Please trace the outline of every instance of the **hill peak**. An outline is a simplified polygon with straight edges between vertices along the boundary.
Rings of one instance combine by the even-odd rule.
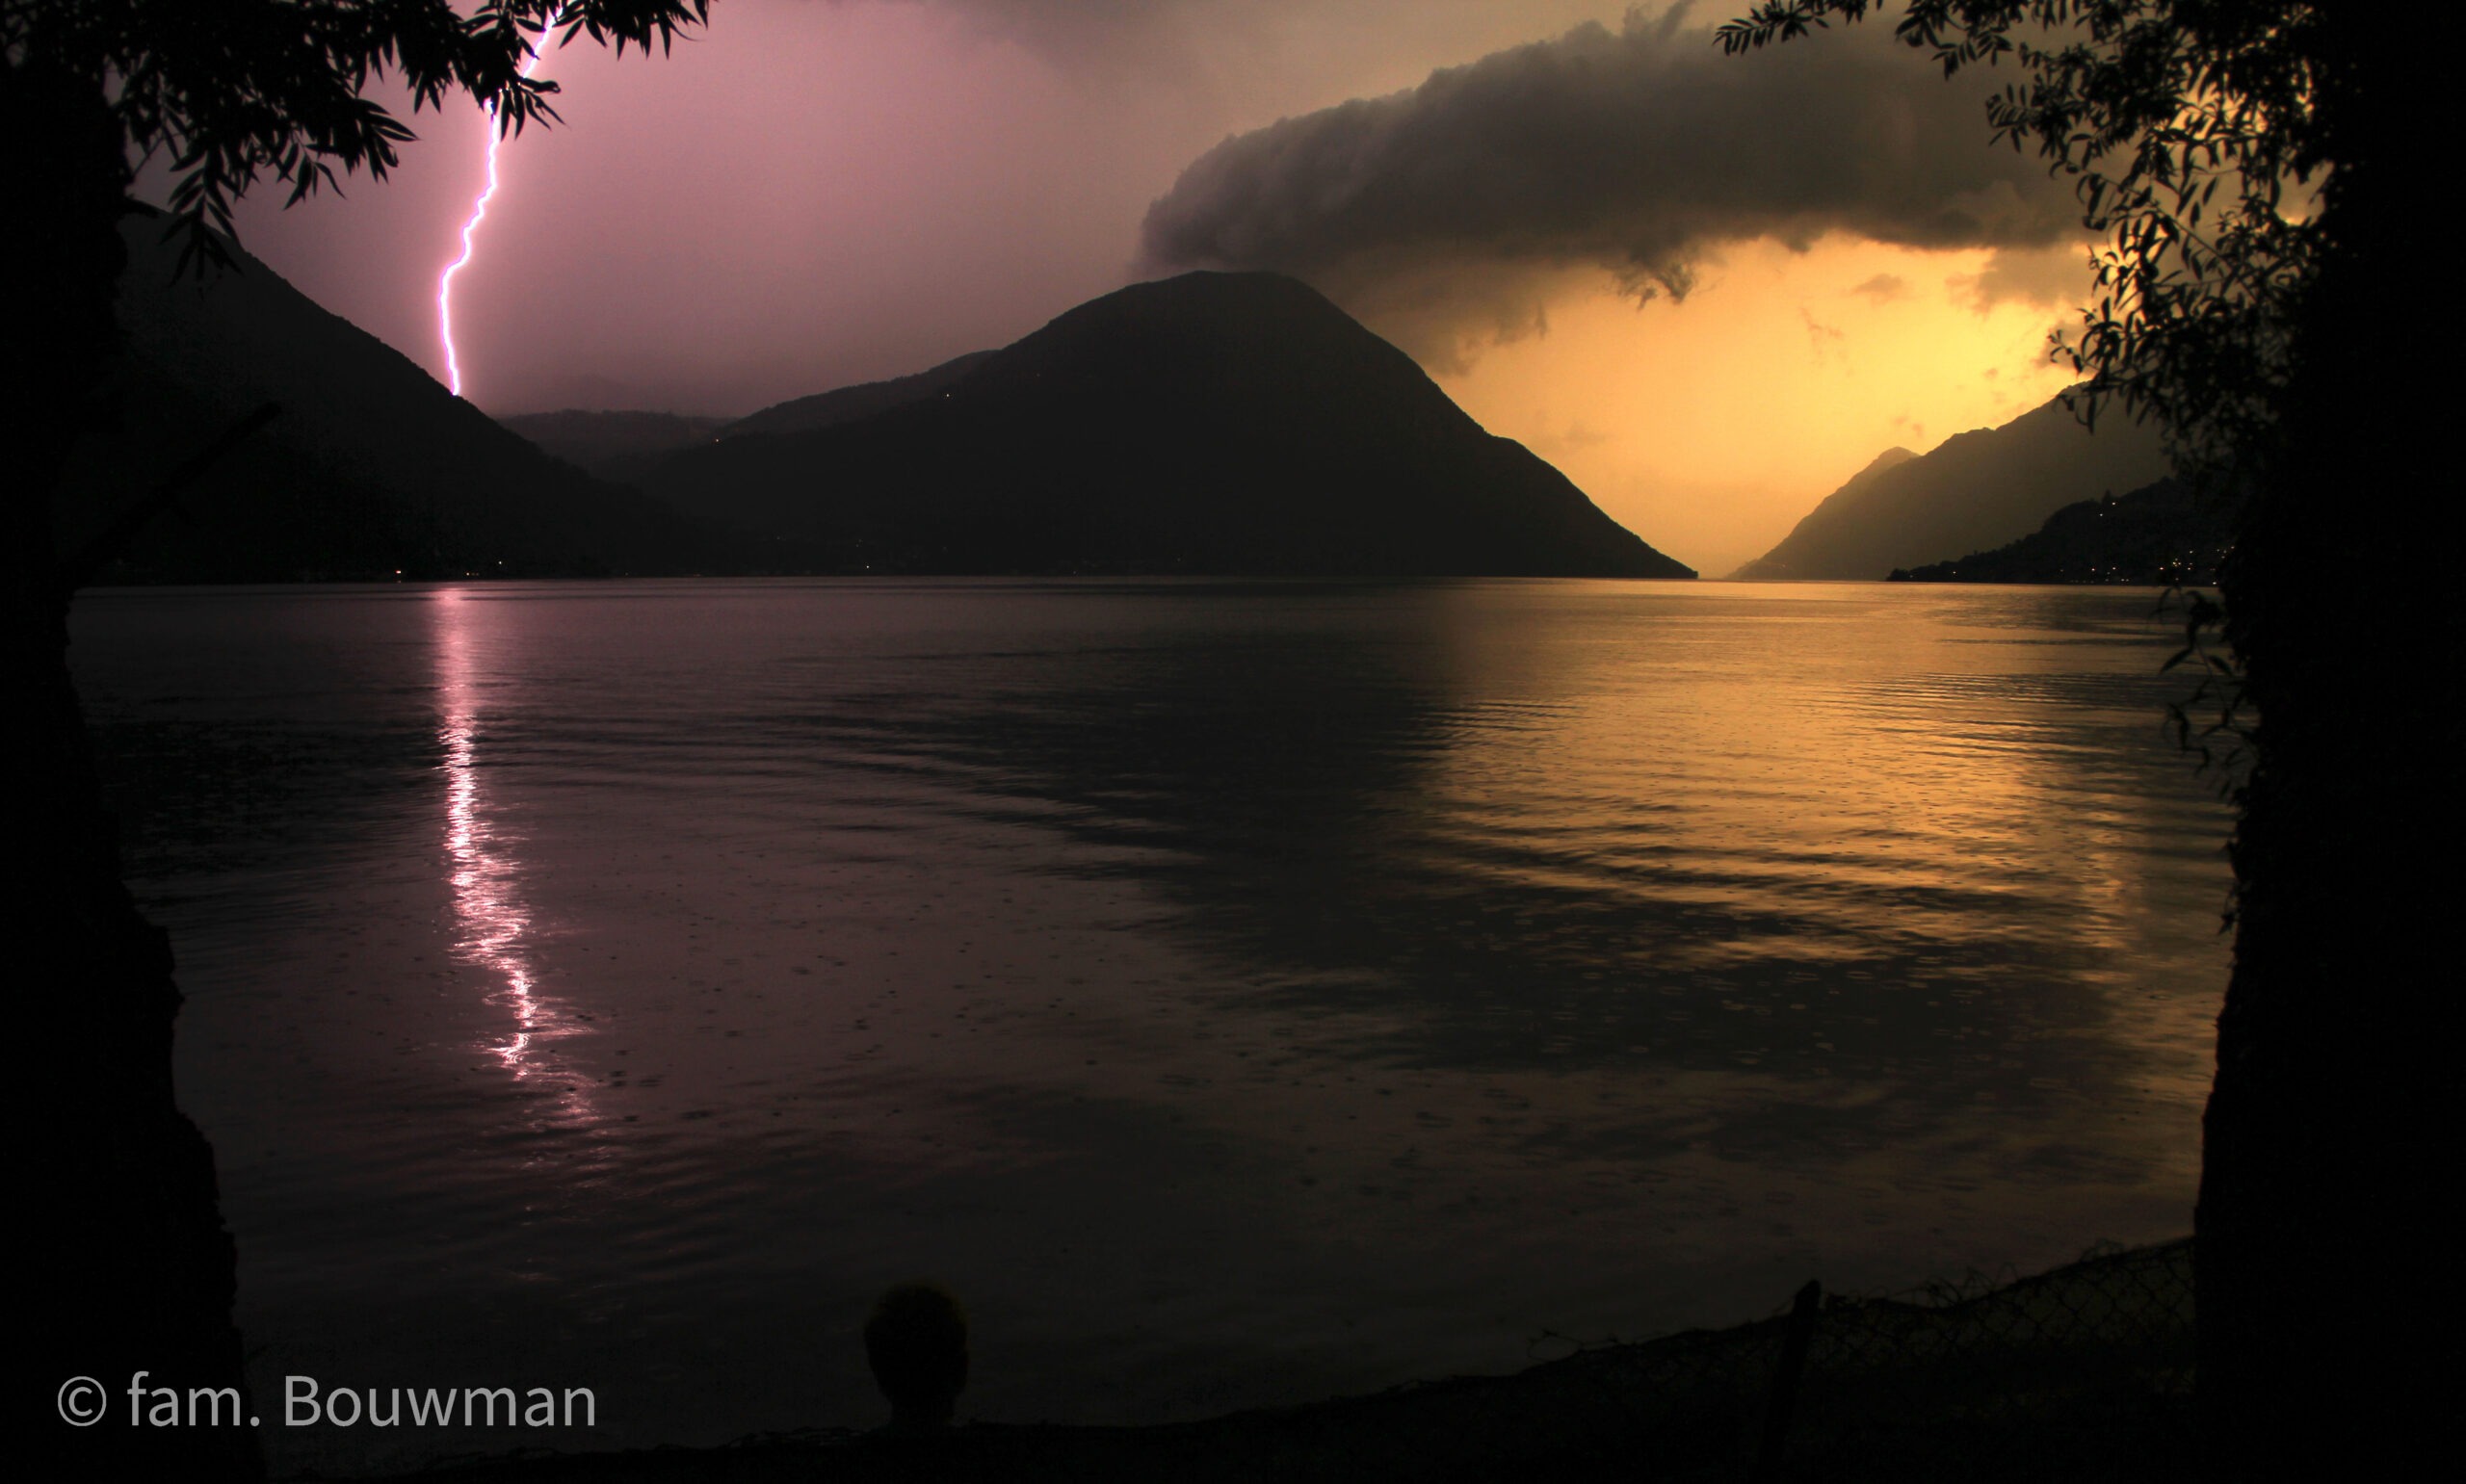
[[[1811,579],[1882,581],[1892,572],[2000,546],[2033,531],[2055,510],[2082,498],[2138,487],[2164,474],[2165,464],[2154,429],[2117,419],[2103,424],[2093,437],[2059,397],[1997,427],[1955,433],[1922,456],[1899,448],[1886,451],[1804,516],[1782,542],[1731,575],[1745,580]]]
[[[1305,283],[1281,273],[1200,271],[1127,286],[1069,309],[1014,344],[977,358],[920,397],[912,384],[877,383],[895,400],[867,416],[762,437],[734,436],[667,456],[644,485],[691,510],[838,550],[848,571],[1388,575],[1560,574],[1683,577],[1694,575],[1617,526],[1558,471],[1517,444],[1488,434],[1409,358]]]

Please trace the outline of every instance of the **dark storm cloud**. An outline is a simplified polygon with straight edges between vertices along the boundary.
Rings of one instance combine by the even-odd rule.
[[[1597,264],[1637,296],[1684,295],[1705,251],[1720,243],[1771,237],[1800,247],[1835,230],[1915,248],[2039,248],[2076,236],[2081,213],[2069,188],[2033,156],[1989,143],[1981,100],[2004,79],[1987,72],[1954,83],[1877,26],[1826,35],[1742,57],[1723,57],[1707,30],[1682,26],[1683,8],[1653,21],[1632,14],[1616,33],[1595,24],[1435,73],[1410,91],[1347,103],[1230,138],[1195,160],[1144,217],[1141,266],[1152,273],[1202,267],[1276,269],[1300,274],[1417,340],[1429,334],[1513,335],[1535,325],[1535,272]]]

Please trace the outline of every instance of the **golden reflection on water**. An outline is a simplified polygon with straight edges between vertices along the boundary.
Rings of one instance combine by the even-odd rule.
[[[1756,590],[1755,621],[1787,637],[1763,646],[1737,642],[1742,605],[1717,592],[1656,616],[1649,644],[1609,653],[1537,640],[1538,625],[1473,632],[1449,656],[1474,704],[1456,708],[1415,802],[1441,868],[1474,874],[1533,902],[1580,901],[1584,909],[1517,922],[1518,963],[1529,967],[1557,952],[1609,976],[1838,977],[1837,990],[1913,998],[1977,993],[1977,984],[1912,988],[1952,944],[2012,968],[1975,968],[2013,1001],[2022,965],[2054,965],[2078,993],[2052,997],[2043,1015],[2059,1028],[2015,1020],[2016,1035],[2078,1034],[2098,995],[2167,986],[2179,923],[2148,860],[2145,784],[2118,740],[2139,739],[2167,767],[2153,708],[2098,692],[2099,665],[2131,672],[2100,650],[2112,635],[2062,630],[2071,595],[1963,593],[1949,614],[1922,611],[1889,626],[1836,616],[1867,594]],[[2210,1080],[2207,1057],[2171,1055],[2178,1028],[2122,1016],[2097,1033],[2148,1054],[2138,1086],[2177,1107],[2199,1107]],[[2197,1169],[2195,1140],[2156,1152],[2188,1183]],[[1631,940],[1612,929],[1621,901],[1638,904]],[[1773,615],[1781,602],[1805,609],[1801,623]],[[2216,898],[2192,892],[2189,911],[2207,911]],[[2184,815],[2188,839],[2208,816]]]
[[[541,993],[531,950],[532,916],[520,890],[521,863],[514,850],[519,838],[500,823],[484,786],[479,745],[483,703],[482,610],[458,589],[442,589],[433,598],[444,797],[444,835],[454,924],[453,951],[459,960],[484,972],[491,985],[486,1003],[507,1015],[510,1027],[479,1046],[528,1090],[553,1095],[559,1121],[596,1122],[589,1080],[557,1054],[557,1043],[589,1032],[565,1006]]]
[[[1658,651],[1591,662],[1580,674],[1553,675],[1544,655],[1456,656],[1518,702],[1466,718],[1435,760],[1430,792],[1447,800],[1451,829],[1480,837],[1533,843],[1515,864],[1489,863],[1536,886],[1598,893],[1645,891],[1660,900],[1873,928],[1876,899],[1901,899],[1894,933],[1915,939],[1976,924],[1950,921],[1986,898],[2048,892],[2074,899],[2062,931],[2073,950],[2094,955],[2131,952],[2134,838],[2119,814],[2134,801],[2116,785],[2094,782],[2032,683],[2033,664],[2062,672],[2081,659],[2068,648],[2045,656],[1982,644],[1954,626],[1910,624],[1876,635],[1872,626],[1810,624],[1785,647],[1741,654],[1720,630],[1729,615],[1677,613],[1657,625]],[[1784,944],[1707,946],[1706,968],[1751,949],[1758,956],[1825,954],[1824,941],[1801,934]],[[1923,907],[1928,893],[1958,891],[1963,906]],[[1721,664],[1693,658],[1718,646]]]

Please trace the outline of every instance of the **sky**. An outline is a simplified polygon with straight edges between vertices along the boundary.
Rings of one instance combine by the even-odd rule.
[[[1744,0],[1676,8],[1580,0],[717,0],[711,27],[662,60],[567,46],[546,60],[563,123],[506,143],[498,194],[454,298],[465,395],[495,414],[576,406],[729,414],[1008,343],[1089,297],[1191,267],[1272,269],[1300,275],[1405,350],[1490,430],[1527,442],[1646,541],[1715,576],[1754,556],[1886,447],[1926,448],[2039,404],[2069,379],[2046,358],[2046,338],[2087,294],[2089,272],[2069,187],[1985,132],[1981,100],[2000,76],[1953,84],[1874,24],[1732,60],[1708,31]],[[472,103],[407,117],[418,135],[394,173],[286,210],[264,189],[240,213],[242,243],[316,299],[444,378],[434,289],[482,177],[486,122]]]

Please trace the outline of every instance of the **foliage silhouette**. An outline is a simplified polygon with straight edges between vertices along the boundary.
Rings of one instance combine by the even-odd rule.
[[[2221,727],[2248,749],[2234,843],[2236,960],[2222,1011],[2195,1221],[2204,1465],[2216,1477],[2395,1473],[2423,1455],[2445,1403],[2386,1314],[2351,1287],[2394,1251],[2434,1250],[2448,1238],[2425,1172],[2446,1166],[2443,1038],[2422,1033],[2430,973],[2454,955],[2439,934],[2447,877],[2427,866],[2423,808],[2454,789],[2446,765],[2461,741],[2455,685],[2434,654],[2455,638],[2456,608],[2430,584],[2379,585],[2358,602],[2349,586],[2409,541],[2444,548],[2428,492],[2453,483],[2427,380],[2398,370],[2387,338],[2417,320],[2446,268],[2444,247],[2419,219],[2421,184],[2452,169],[2403,102],[2436,95],[2445,49],[2400,29],[2381,8],[2291,0],[1910,0],[1897,34],[1954,68],[2014,60],[2025,77],[1989,109],[1991,129],[2078,177],[2087,221],[2112,233],[2097,258],[2102,297],[2066,352],[2088,374],[2086,409],[2117,402],[2164,420],[2182,472],[2210,492],[2240,495],[2217,607],[2191,605],[2183,653],[2216,683]],[[1873,0],[1767,0],[1719,34],[1733,53],[1869,14]]]
[[[338,184],[337,170],[383,180],[413,132],[363,91],[373,82],[396,77],[412,93],[414,113],[464,92],[493,112],[500,130],[515,134],[532,121],[554,121],[555,82],[525,77],[522,63],[557,32],[559,45],[582,35],[616,48],[669,49],[678,30],[707,21],[708,0],[483,0],[467,17],[447,0],[323,0],[313,5],[249,0],[203,6],[177,0],[10,0],[0,8],[0,43],[14,67],[46,67],[110,83],[104,106],[126,144],[143,157],[170,156],[173,227],[185,234],[183,265],[228,264],[214,233],[232,236],[231,207],[261,177],[286,184],[291,204]]]
[[[85,1428],[44,1414],[23,1428],[33,1477],[234,1479],[263,1472],[250,1427],[141,1425],[119,1393],[133,1371],[165,1397],[228,1388],[245,1400],[239,1338],[231,1323],[234,1248],[220,1220],[212,1149],[173,1102],[171,1035],[179,1002],[165,936],[141,917],[120,879],[114,824],[102,806],[66,657],[68,598],[92,551],[62,552],[50,518],[67,453],[96,415],[115,339],[113,310],[134,160],[168,156],[184,267],[202,272],[223,255],[213,234],[251,184],[272,177],[297,201],[355,169],[381,178],[411,132],[364,91],[380,79],[407,84],[417,111],[464,92],[492,108],[504,129],[553,119],[550,85],[522,77],[523,60],[551,34],[648,50],[707,18],[708,0],[485,0],[466,17],[448,0],[0,0],[0,278],[12,296],[10,334],[0,338],[0,442],[11,457],[4,688],[20,705],[8,738],[20,886],[8,897],[27,1045],[37,1049],[25,1103],[35,1113],[22,1192],[20,1284],[39,1289],[27,1347],[62,1377],[97,1377],[109,1405]],[[131,491],[130,516],[161,503]]]
[[[2310,6],[2207,0],[1915,0],[1895,28],[1902,40],[1931,52],[1948,75],[1971,65],[2014,60],[2027,77],[1988,102],[1988,122],[1996,142],[2035,146],[2053,168],[2075,178],[2086,227],[2111,239],[2093,253],[2099,298],[2056,353],[2088,378],[2074,399],[2086,421],[2108,403],[2160,420],[2181,472],[2229,463],[2269,428],[2291,373],[2295,307],[2317,265],[2323,223],[2300,209],[2326,165],[2307,54],[2284,33]],[[1719,43],[1732,54],[1800,35],[1835,16],[1855,21],[1874,8],[1873,0],[1763,0],[1750,14],[1719,28]]]

